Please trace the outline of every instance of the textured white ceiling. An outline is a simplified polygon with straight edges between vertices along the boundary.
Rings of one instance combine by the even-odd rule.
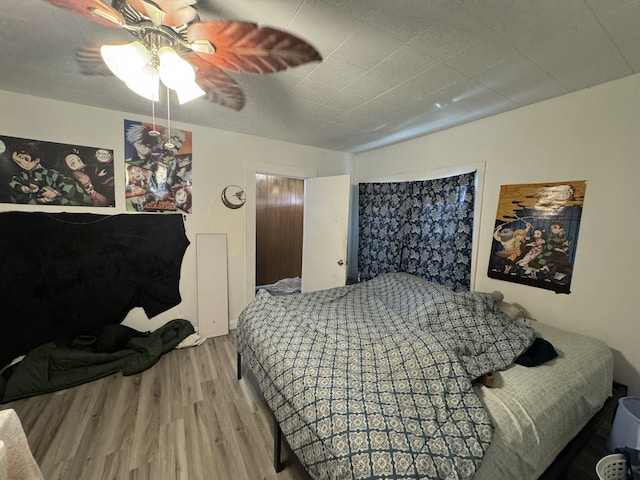
[[[199,99],[183,106],[171,105],[171,120],[250,134],[339,151],[359,152],[458,125],[640,72],[640,0],[199,0],[196,4],[202,20],[223,19],[247,20],[289,31],[314,44],[325,60],[271,75],[231,74],[244,90],[248,103],[239,112]],[[125,30],[107,28],[40,0],[2,0],[0,11],[0,89],[150,116],[151,103],[129,91],[116,77],[89,76],[81,74],[75,61],[75,52],[84,47],[133,39]]]

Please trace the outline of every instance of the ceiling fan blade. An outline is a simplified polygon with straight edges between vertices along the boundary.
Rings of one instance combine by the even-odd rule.
[[[125,21],[121,13],[110,6],[99,0],[44,0],[48,3],[71,11],[110,28],[121,28],[125,25]]]
[[[187,30],[187,35],[189,42],[195,42],[199,40],[206,40],[212,43],[215,48],[215,53],[197,51],[196,54],[213,65],[232,71],[239,71],[257,74],[272,73],[313,61],[321,61],[322,58],[315,48],[303,40],[289,33],[270,27],[259,27],[256,23],[236,21],[209,21],[193,23]]]
[[[206,14],[207,18],[234,18],[239,16],[234,11],[235,9],[228,4],[232,3],[224,0],[198,0],[198,4],[197,8],[200,14]]]
[[[76,60],[80,69],[80,73],[87,75],[96,75],[101,76],[114,75],[103,60],[100,51],[100,46],[95,46],[93,47],[88,47],[81,49],[76,52]]]
[[[190,54],[182,57],[193,65],[196,70],[196,82],[206,93],[206,99],[211,102],[219,104],[233,109],[237,111],[241,110],[245,104],[245,97],[242,90],[235,80],[231,77],[223,70],[211,64],[200,58],[195,54]]]
[[[154,24],[159,25],[161,24],[174,27],[184,25],[194,20],[198,14],[197,10],[192,6],[198,0],[126,0],[126,2],[143,15],[151,19]]]

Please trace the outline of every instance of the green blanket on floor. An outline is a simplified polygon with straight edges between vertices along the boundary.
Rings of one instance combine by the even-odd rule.
[[[153,332],[132,337],[127,340],[122,349],[108,353],[99,353],[90,347],[82,348],[67,346],[60,346],[54,342],[49,342],[30,351],[10,373],[4,385],[0,384],[0,403],[5,403],[27,397],[51,392],[74,386],[104,377],[121,371],[123,375],[133,375],[151,367],[160,359],[161,355],[173,349],[183,340],[195,332],[191,323],[182,319],[174,319]]]

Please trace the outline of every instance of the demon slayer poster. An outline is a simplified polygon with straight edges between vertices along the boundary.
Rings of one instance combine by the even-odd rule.
[[[192,134],[188,131],[172,128],[170,134],[167,128],[161,125],[154,125],[137,121],[125,120],[124,124],[125,150],[125,172],[126,180],[125,193],[127,210],[143,212],[191,213],[192,205]]]
[[[113,150],[99,147],[92,147],[5,136],[0,136],[0,202],[17,204],[110,207],[115,207],[115,196],[113,159]]]
[[[565,182],[501,186],[491,251],[488,273],[489,277],[555,291],[557,293],[570,293],[570,289],[586,186],[586,181]]]

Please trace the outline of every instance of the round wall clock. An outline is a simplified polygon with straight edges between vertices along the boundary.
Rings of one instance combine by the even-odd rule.
[[[227,185],[223,190],[221,196],[222,201],[225,206],[231,209],[237,209],[241,207],[245,204],[246,200],[246,196],[244,190],[240,187],[236,185]]]

